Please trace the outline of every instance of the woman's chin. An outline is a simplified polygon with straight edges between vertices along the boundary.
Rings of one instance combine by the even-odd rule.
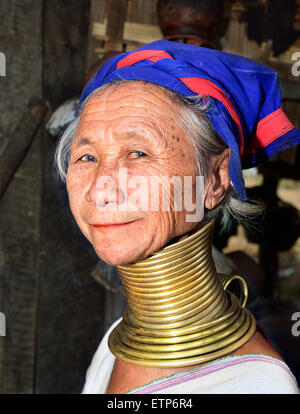
[[[135,262],[141,258],[141,254],[138,253],[136,249],[132,250],[129,250],[125,247],[121,249],[110,249],[109,251],[101,249],[95,249],[96,254],[100,257],[99,258],[108,264],[114,266],[123,265]]]

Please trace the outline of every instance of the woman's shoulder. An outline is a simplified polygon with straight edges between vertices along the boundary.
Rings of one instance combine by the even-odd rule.
[[[255,334],[249,341],[234,352],[231,355],[257,354],[261,354],[275,358],[283,362],[285,362],[283,358],[272,346],[259,330],[255,333]]]
[[[183,387],[186,393],[299,393],[297,383],[292,373],[282,357],[274,349],[261,333],[257,332],[247,343],[231,354],[207,364],[200,365],[190,371],[176,373],[170,377],[161,376],[161,378],[151,383],[151,387],[155,387],[155,393],[169,392],[174,393],[183,392]],[[110,328],[99,345],[87,374],[86,382],[83,393],[106,393],[114,367],[115,358],[108,349],[107,340],[110,333],[120,321],[120,318]],[[145,391],[145,387],[137,387],[140,392]],[[179,385],[174,387],[175,378]],[[180,382],[182,376],[184,381]]]
[[[297,382],[293,374],[281,355],[274,349],[268,340],[264,337],[263,333],[258,330],[251,340],[250,340],[231,355],[231,356],[242,357],[241,361],[250,363],[248,364],[244,364],[244,373],[248,383],[253,382],[254,392],[261,393],[299,393],[299,390]]]

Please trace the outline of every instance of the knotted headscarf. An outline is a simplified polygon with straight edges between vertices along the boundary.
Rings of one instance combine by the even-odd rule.
[[[118,55],[107,61],[85,87],[81,96],[78,111],[87,97],[96,89],[102,85],[115,80],[139,80],[151,82],[170,89],[184,96],[204,95],[213,98],[207,114],[213,126],[230,148],[230,155],[229,174],[234,187],[242,200],[247,200],[242,169],[254,167],[280,152],[300,143],[300,133],[289,120],[281,108],[281,94],[278,73],[269,67],[240,56],[216,50],[162,40],[144,46],[137,50]]]

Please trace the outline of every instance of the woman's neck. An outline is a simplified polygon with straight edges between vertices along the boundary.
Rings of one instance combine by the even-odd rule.
[[[255,321],[251,313],[241,306],[236,296],[224,290],[224,277],[217,274],[211,252],[212,244],[213,222],[211,221],[189,236],[167,246],[148,258],[129,265],[117,266],[126,292],[128,307],[122,321],[109,336],[109,348],[119,359],[133,364],[151,367],[181,367],[202,363],[229,354],[249,340],[255,330]]]

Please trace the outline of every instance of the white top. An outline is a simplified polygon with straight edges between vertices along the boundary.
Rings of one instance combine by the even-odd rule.
[[[128,394],[245,394],[300,394],[295,377],[285,363],[275,358],[268,356],[259,354],[250,354],[246,355],[231,356],[218,359],[212,362],[202,365],[197,368],[174,374],[168,377],[161,378],[143,386],[136,388],[128,392]],[[86,381],[82,393],[85,394],[105,394],[109,383],[115,361],[115,357],[110,351],[108,347],[108,337],[113,328],[120,322],[121,318],[112,325],[103,338],[93,358],[86,375]]]

